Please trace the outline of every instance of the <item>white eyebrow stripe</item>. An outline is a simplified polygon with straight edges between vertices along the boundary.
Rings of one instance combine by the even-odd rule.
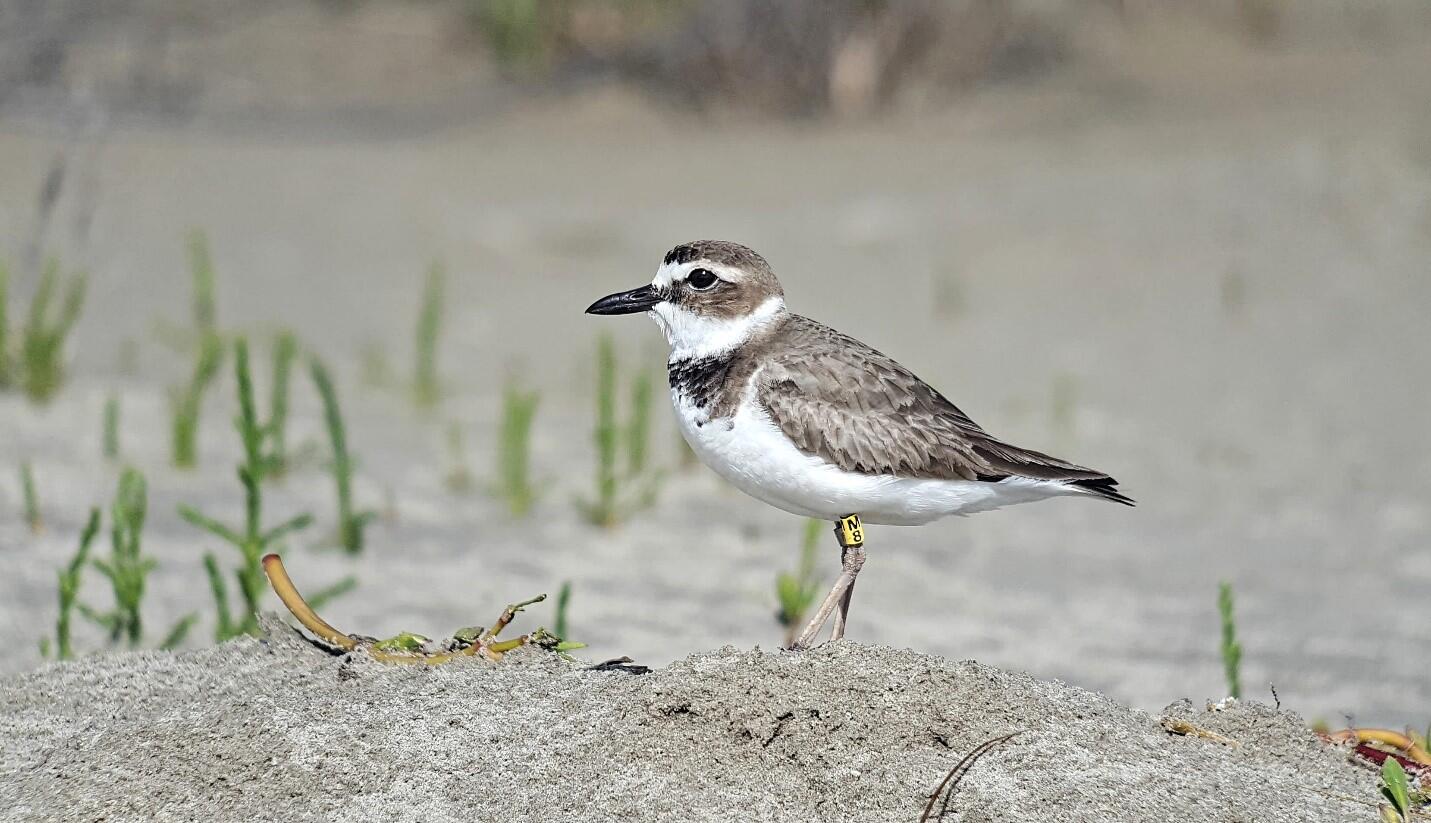
[[[702,268],[708,269],[727,282],[735,283],[745,279],[745,273],[740,269],[704,259],[681,263],[662,263],[651,283],[653,287],[659,289],[667,287],[686,278],[693,269]]]

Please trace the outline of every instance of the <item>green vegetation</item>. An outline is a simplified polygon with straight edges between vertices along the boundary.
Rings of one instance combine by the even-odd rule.
[[[561,638],[566,638],[568,630],[568,615],[572,586],[570,581],[564,581],[561,586],[555,602],[554,634]]]
[[[20,476],[25,519],[32,533],[37,534],[43,531],[44,524],[34,480],[32,466],[29,461],[23,461],[20,466]]]
[[[332,450],[331,470],[335,480],[338,506],[338,543],[350,554],[358,554],[364,549],[364,529],[376,516],[376,512],[370,510],[354,511],[352,499],[352,477],[354,462],[348,450],[346,435],[336,392],[328,372],[319,360],[313,357],[310,361],[310,373],[323,401],[325,419]]]
[[[94,508],[82,533],[77,551],[68,564],[58,575],[58,590],[59,612],[56,624],[56,635],[53,650],[58,660],[67,660],[73,657],[71,633],[72,615],[75,609],[82,580],[82,571],[88,560],[91,546],[100,526],[100,512],[98,508]],[[48,657],[51,649],[46,639],[41,641],[41,653]]]
[[[1424,817],[1424,807],[1431,802],[1431,789],[1415,787],[1400,762],[1394,757],[1386,757],[1381,772],[1381,793],[1385,802],[1380,806],[1382,819],[1391,823],[1403,823],[1417,817]]]
[[[238,467],[238,476],[245,493],[245,519],[241,530],[231,528],[186,505],[179,506],[179,515],[193,525],[206,531],[234,547],[240,554],[240,566],[233,571],[242,601],[242,610],[236,614],[231,611],[227,585],[217,558],[211,553],[205,553],[204,563],[216,608],[215,639],[221,642],[242,634],[256,634],[259,603],[265,585],[261,562],[263,555],[276,549],[286,537],[312,524],[311,514],[301,514],[271,528],[263,529],[261,483],[274,464],[264,455],[265,428],[259,424],[254,401],[247,342],[241,339],[235,342],[235,372],[240,412],[236,425],[244,450],[244,462]]]
[[[273,350],[272,381],[269,418],[263,428],[270,446],[265,457],[269,476],[281,476],[287,471],[289,464],[286,437],[286,428],[289,406],[289,390],[293,365],[298,353],[298,344],[294,333],[285,331],[279,334],[275,340]]]
[[[1235,620],[1233,591],[1230,583],[1224,582],[1219,585],[1218,607],[1221,621],[1221,654],[1229,696],[1241,699],[1240,665],[1242,649],[1237,637]]]
[[[140,647],[143,640],[142,606],[148,576],[157,564],[155,560],[143,556],[141,538],[147,511],[147,487],[143,475],[131,468],[126,468],[121,475],[115,499],[111,506],[111,552],[108,559],[94,559],[91,564],[108,579],[112,587],[114,605],[110,611],[100,613],[81,603],[78,607],[85,616],[108,632],[111,644],[125,644],[132,649]],[[197,616],[190,614],[179,621],[168,633],[161,647],[170,648],[182,642]]]
[[[531,475],[531,433],[540,395],[534,391],[526,392],[509,382],[503,389],[503,405],[500,423],[497,463],[498,482],[495,490],[507,503],[512,515],[522,517],[528,512],[538,496]]]
[[[648,467],[652,389],[650,374],[640,374],[632,381],[630,419],[624,426],[619,423],[617,410],[618,372],[614,343],[608,334],[599,339],[597,354],[597,393],[596,422],[593,433],[597,451],[596,494],[593,500],[577,501],[582,513],[593,524],[612,528],[631,512],[653,504],[661,476]]]
[[[102,439],[104,457],[112,460],[118,457],[120,451],[119,440],[120,405],[118,396],[112,393],[107,397],[104,409]]]
[[[217,334],[217,318],[215,276],[207,235],[201,230],[195,229],[190,232],[187,239],[188,251],[193,284],[193,313],[194,329],[200,339]]]
[[[157,561],[142,555],[142,533],[147,511],[147,490],[144,478],[137,470],[126,468],[121,475],[115,498],[111,505],[111,552],[107,559],[90,559],[91,547],[100,527],[101,517],[99,508],[92,509],[76,553],[58,576],[59,611],[53,649],[47,639],[41,640],[41,650],[47,657],[52,650],[59,660],[71,659],[73,655],[71,630],[73,613],[77,611],[108,633],[111,645],[125,645],[130,649],[139,648],[143,641],[142,607],[148,577]],[[90,564],[110,581],[114,604],[109,611],[101,612],[78,600],[83,571]],[[160,647],[168,650],[182,642],[197,617],[191,614],[181,619],[170,629]]]
[[[171,432],[171,462],[177,468],[193,468],[197,463],[197,436],[203,397],[222,366],[224,351],[223,343],[217,335],[209,334],[202,338],[193,374],[188,384],[171,390],[171,406],[173,417]]]
[[[441,386],[437,366],[437,350],[443,314],[445,283],[445,272],[440,263],[433,263],[428,270],[416,332],[416,350],[415,377],[413,386],[414,400],[419,407],[432,407],[441,399]]]
[[[785,629],[785,646],[793,644],[802,626],[804,619],[820,593],[820,584],[816,574],[816,555],[818,539],[823,525],[822,521],[810,518],[805,525],[797,568],[794,572],[782,572],[777,575],[776,590],[778,605],[777,620]]]
[[[0,389],[9,389],[18,384],[34,402],[43,403],[50,401],[64,382],[64,346],[82,311],[87,287],[87,276],[81,271],[72,276],[57,309],[53,307],[61,282],[59,262],[51,260],[44,269],[29,307],[26,324],[20,334],[18,360],[13,349],[9,324],[9,270],[0,263]]]
[[[216,278],[208,238],[202,230],[194,229],[187,234],[186,247],[191,279],[191,327],[185,327],[161,320],[156,326],[155,332],[160,342],[178,352],[187,353],[198,347],[209,345],[210,338],[220,338],[216,294]]]
[[[652,413],[653,381],[650,372],[642,370],[633,378],[630,397],[630,420],[627,425],[625,433],[627,472],[629,477],[636,477],[647,471]]]
[[[627,49],[653,31],[668,25],[690,7],[689,3],[664,0],[464,0],[469,25],[482,36],[501,71],[525,79],[542,78],[551,73],[561,61],[575,55],[610,54],[613,48]],[[590,25],[593,20],[604,21],[599,25]]]
[[[551,41],[555,27],[554,17],[562,8],[548,0],[468,0],[469,14],[473,24],[484,36],[498,64],[512,73],[536,74],[545,71],[551,58]]]

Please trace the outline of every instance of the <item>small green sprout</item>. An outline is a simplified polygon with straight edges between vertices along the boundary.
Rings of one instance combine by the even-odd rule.
[[[1394,757],[1387,756],[1381,771],[1381,794],[1390,803],[1400,820],[1409,820],[1412,809],[1412,793],[1409,779],[1403,767]]]
[[[289,405],[289,389],[293,364],[298,354],[298,342],[293,332],[284,331],[275,338],[273,350],[273,380],[270,399],[270,413],[268,421],[264,428],[267,434],[270,448],[266,458],[269,464],[269,475],[280,476],[287,471],[289,458],[287,452],[286,433]]]
[[[522,517],[528,512],[538,496],[531,475],[531,438],[533,423],[539,402],[539,394],[534,391],[526,392],[509,382],[503,389],[503,404],[499,435],[497,462],[498,481],[495,490],[506,501],[513,516]]]
[[[141,537],[147,510],[147,492],[144,477],[132,468],[126,468],[121,475],[116,497],[111,507],[111,553],[108,559],[97,559],[92,563],[109,581],[113,591],[114,607],[110,612],[100,613],[80,607],[89,618],[109,631],[111,643],[127,642],[130,648],[137,648],[142,640],[143,629],[140,609],[145,592],[147,577],[157,563],[153,559],[144,557],[141,550]]]
[[[111,553],[106,559],[91,559],[90,550],[101,523],[100,509],[93,509],[81,536],[79,548],[65,569],[59,572],[59,615],[56,626],[56,638],[53,647],[44,639],[40,645],[47,656],[52,647],[58,659],[70,659],[73,655],[71,636],[72,614],[76,611],[106,631],[111,644],[139,648],[143,639],[142,605],[148,577],[157,562],[142,555],[141,539],[147,508],[146,484],[142,475],[132,468],[126,468],[121,475],[115,498],[111,506]],[[83,570],[91,565],[110,581],[114,605],[109,611],[101,612],[78,600]],[[167,635],[164,648],[180,643],[196,616],[189,615],[179,621]]]
[[[566,637],[568,632],[568,616],[572,587],[570,581],[564,581],[561,585],[555,604],[554,633],[559,637]]]
[[[30,305],[26,325],[21,333],[20,346],[19,375],[15,374],[8,354],[3,357],[4,365],[0,365],[0,387],[18,379],[29,398],[38,403],[48,402],[64,383],[64,349],[66,341],[77,321],[83,307],[87,285],[87,276],[82,272],[76,273],[68,284],[58,310],[51,310],[61,278],[59,264],[52,260],[46,265]],[[5,314],[4,306],[7,275],[0,271],[0,316]],[[0,321],[0,345],[9,334],[4,322]]]
[[[319,360],[313,357],[310,361],[310,373],[322,399],[332,452],[331,470],[335,480],[339,513],[338,539],[340,545],[350,554],[358,554],[364,549],[364,529],[376,516],[376,512],[370,510],[354,511],[352,499],[352,476],[355,464],[348,450],[345,430],[335,388],[326,369]]]
[[[600,526],[613,527],[631,512],[653,504],[661,475],[649,469],[647,460],[650,425],[651,380],[649,375],[638,375],[632,382],[630,418],[624,426],[619,423],[617,410],[618,374],[614,342],[608,333],[599,338],[597,353],[597,390],[596,422],[593,435],[597,450],[596,493],[594,499],[578,501],[579,508],[589,521]],[[621,466],[623,452],[625,465]]]
[[[242,530],[231,528],[205,515],[189,505],[180,505],[179,514],[189,523],[208,532],[234,547],[240,553],[241,563],[234,573],[244,608],[236,615],[231,612],[228,588],[217,558],[211,553],[206,553],[203,560],[216,609],[215,639],[221,642],[243,634],[257,634],[257,615],[265,580],[261,562],[263,556],[292,534],[309,526],[313,520],[310,514],[301,514],[271,528],[263,528],[261,483],[274,466],[263,450],[268,431],[258,422],[253,393],[247,342],[240,338],[235,343],[235,372],[240,412],[235,422],[244,450],[244,462],[238,467],[238,476],[245,493],[245,516]]]
[[[193,313],[194,329],[201,338],[217,334],[217,316],[215,279],[213,263],[207,236],[202,230],[194,229],[188,234],[187,243],[193,286]]]
[[[805,616],[819,595],[820,584],[815,570],[817,546],[823,522],[815,519],[808,519],[804,528],[798,565],[794,572],[782,572],[777,576],[776,589],[778,604],[777,620],[785,629],[786,646],[793,644]]]
[[[171,404],[173,416],[171,435],[171,462],[177,468],[193,468],[197,463],[197,437],[203,397],[222,367],[224,348],[222,341],[217,335],[209,334],[202,338],[193,374],[187,385],[171,391]]]
[[[111,584],[114,605],[108,612],[99,612],[81,603],[78,607],[86,617],[109,632],[111,644],[124,644],[132,649],[140,647],[143,641],[142,603],[146,592],[147,578],[158,563],[142,554],[142,534],[147,512],[147,487],[143,475],[131,468],[125,468],[121,475],[116,496],[111,506],[111,551],[108,559],[95,559],[90,562]],[[182,619],[167,633],[163,648],[170,648],[182,642],[197,616],[189,615]]]
[[[374,650],[382,651],[416,653],[421,652],[424,647],[431,642],[427,637],[410,632],[403,631],[392,637],[379,641],[373,645]]]
[[[28,461],[22,461],[20,465],[20,476],[25,517],[26,522],[33,534],[39,534],[45,529],[33,475],[32,464]]]
[[[1225,677],[1229,696],[1241,699],[1240,664],[1243,650],[1237,639],[1235,619],[1233,590],[1230,583],[1222,581],[1219,585],[1218,607],[1221,621],[1221,656],[1223,661]]]
[[[59,610],[56,626],[56,639],[53,649],[58,660],[67,660],[73,657],[71,630],[73,612],[76,607],[82,580],[83,569],[87,564],[92,543],[100,527],[100,510],[94,507],[81,535],[77,551],[68,564],[58,575],[58,594]],[[48,643],[42,642],[42,651],[47,657],[50,650]]]

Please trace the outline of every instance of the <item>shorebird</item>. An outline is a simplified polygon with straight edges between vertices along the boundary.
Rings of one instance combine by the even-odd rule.
[[[787,309],[781,284],[764,258],[745,246],[723,240],[681,244],[666,254],[651,283],[601,298],[585,310],[594,315],[650,314],[670,344],[668,373],[671,397],[684,439],[707,466],[745,493],[789,513],[832,521],[842,553],[841,575],[792,648],[810,648],[833,612],[832,640],[843,637],[856,578],[865,561],[863,524],[920,525],[951,515],[965,515],[1058,496],[1081,496],[1134,505],[1108,474],[1001,441],[986,432],[946,398],[893,359],[855,339]]]

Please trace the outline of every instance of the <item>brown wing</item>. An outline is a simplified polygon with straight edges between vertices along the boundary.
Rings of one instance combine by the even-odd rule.
[[[994,480],[1012,476],[1069,481],[1110,499],[1122,498],[1107,475],[1034,451],[1012,446],[989,435],[953,404],[894,360],[854,339],[808,319],[794,315],[779,330],[757,378],[756,396],[778,427],[801,449],[849,471],[920,478]]]

